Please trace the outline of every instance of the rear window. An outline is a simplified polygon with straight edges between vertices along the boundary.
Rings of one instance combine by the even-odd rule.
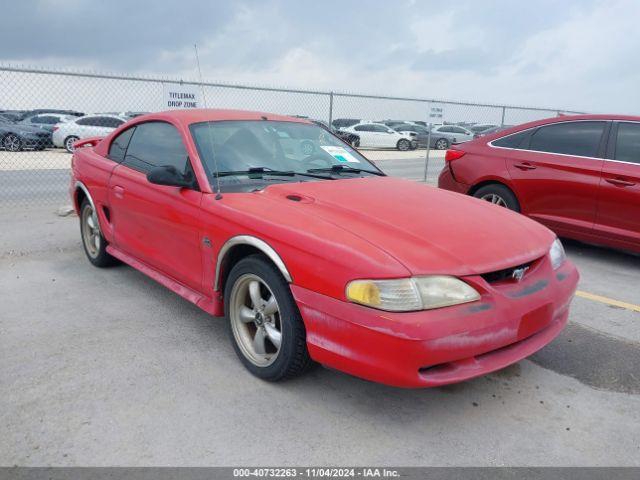
[[[529,150],[570,155],[592,157],[596,157],[606,122],[594,121],[586,122],[568,122],[553,124],[541,127],[532,135],[529,147]]]

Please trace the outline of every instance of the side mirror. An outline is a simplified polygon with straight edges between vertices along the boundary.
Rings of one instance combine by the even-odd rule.
[[[184,175],[177,170],[174,166],[160,166],[152,169],[147,175],[147,179],[150,183],[159,185],[192,188],[194,185],[192,174]]]

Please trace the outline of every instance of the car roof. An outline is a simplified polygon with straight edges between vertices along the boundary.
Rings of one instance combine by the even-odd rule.
[[[562,115],[538,120],[509,127],[496,132],[492,133],[480,138],[482,142],[487,143],[495,139],[510,135],[514,133],[544,125],[572,121],[586,120],[619,121],[640,121],[640,116],[612,114],[582,114],[578,115]]]
[[[142,115],[130,120],[130,125],[152,120],[161,120],[178,122],[186,125],[208,121],[243,120],[258,120],[281,121],[294,122],[308,124],[313,123],[308,119],[262,112],[239,110],[215,109],[190,109],[188,110],[172,110]]]

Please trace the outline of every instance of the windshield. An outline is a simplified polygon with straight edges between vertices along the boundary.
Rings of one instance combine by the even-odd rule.
[[[317,181],[358,176],[381,175],[380,171],[358,152],[324,129],[316,125],[294,122],[257,120],[253,121],[216,121],[193,124],[190,128],[195,144],[213,190],[219,179],[221,191],[250,191],[263,188],[269,184],[296,181]]]

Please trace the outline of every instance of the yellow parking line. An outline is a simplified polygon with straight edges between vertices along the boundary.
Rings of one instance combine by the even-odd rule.
[[[612,299],[607,297],[594,294],[583,291],[576,291],[576,296],[612,306],[618,307],[637,312],[640,312],[640,305],[637,305]]]

